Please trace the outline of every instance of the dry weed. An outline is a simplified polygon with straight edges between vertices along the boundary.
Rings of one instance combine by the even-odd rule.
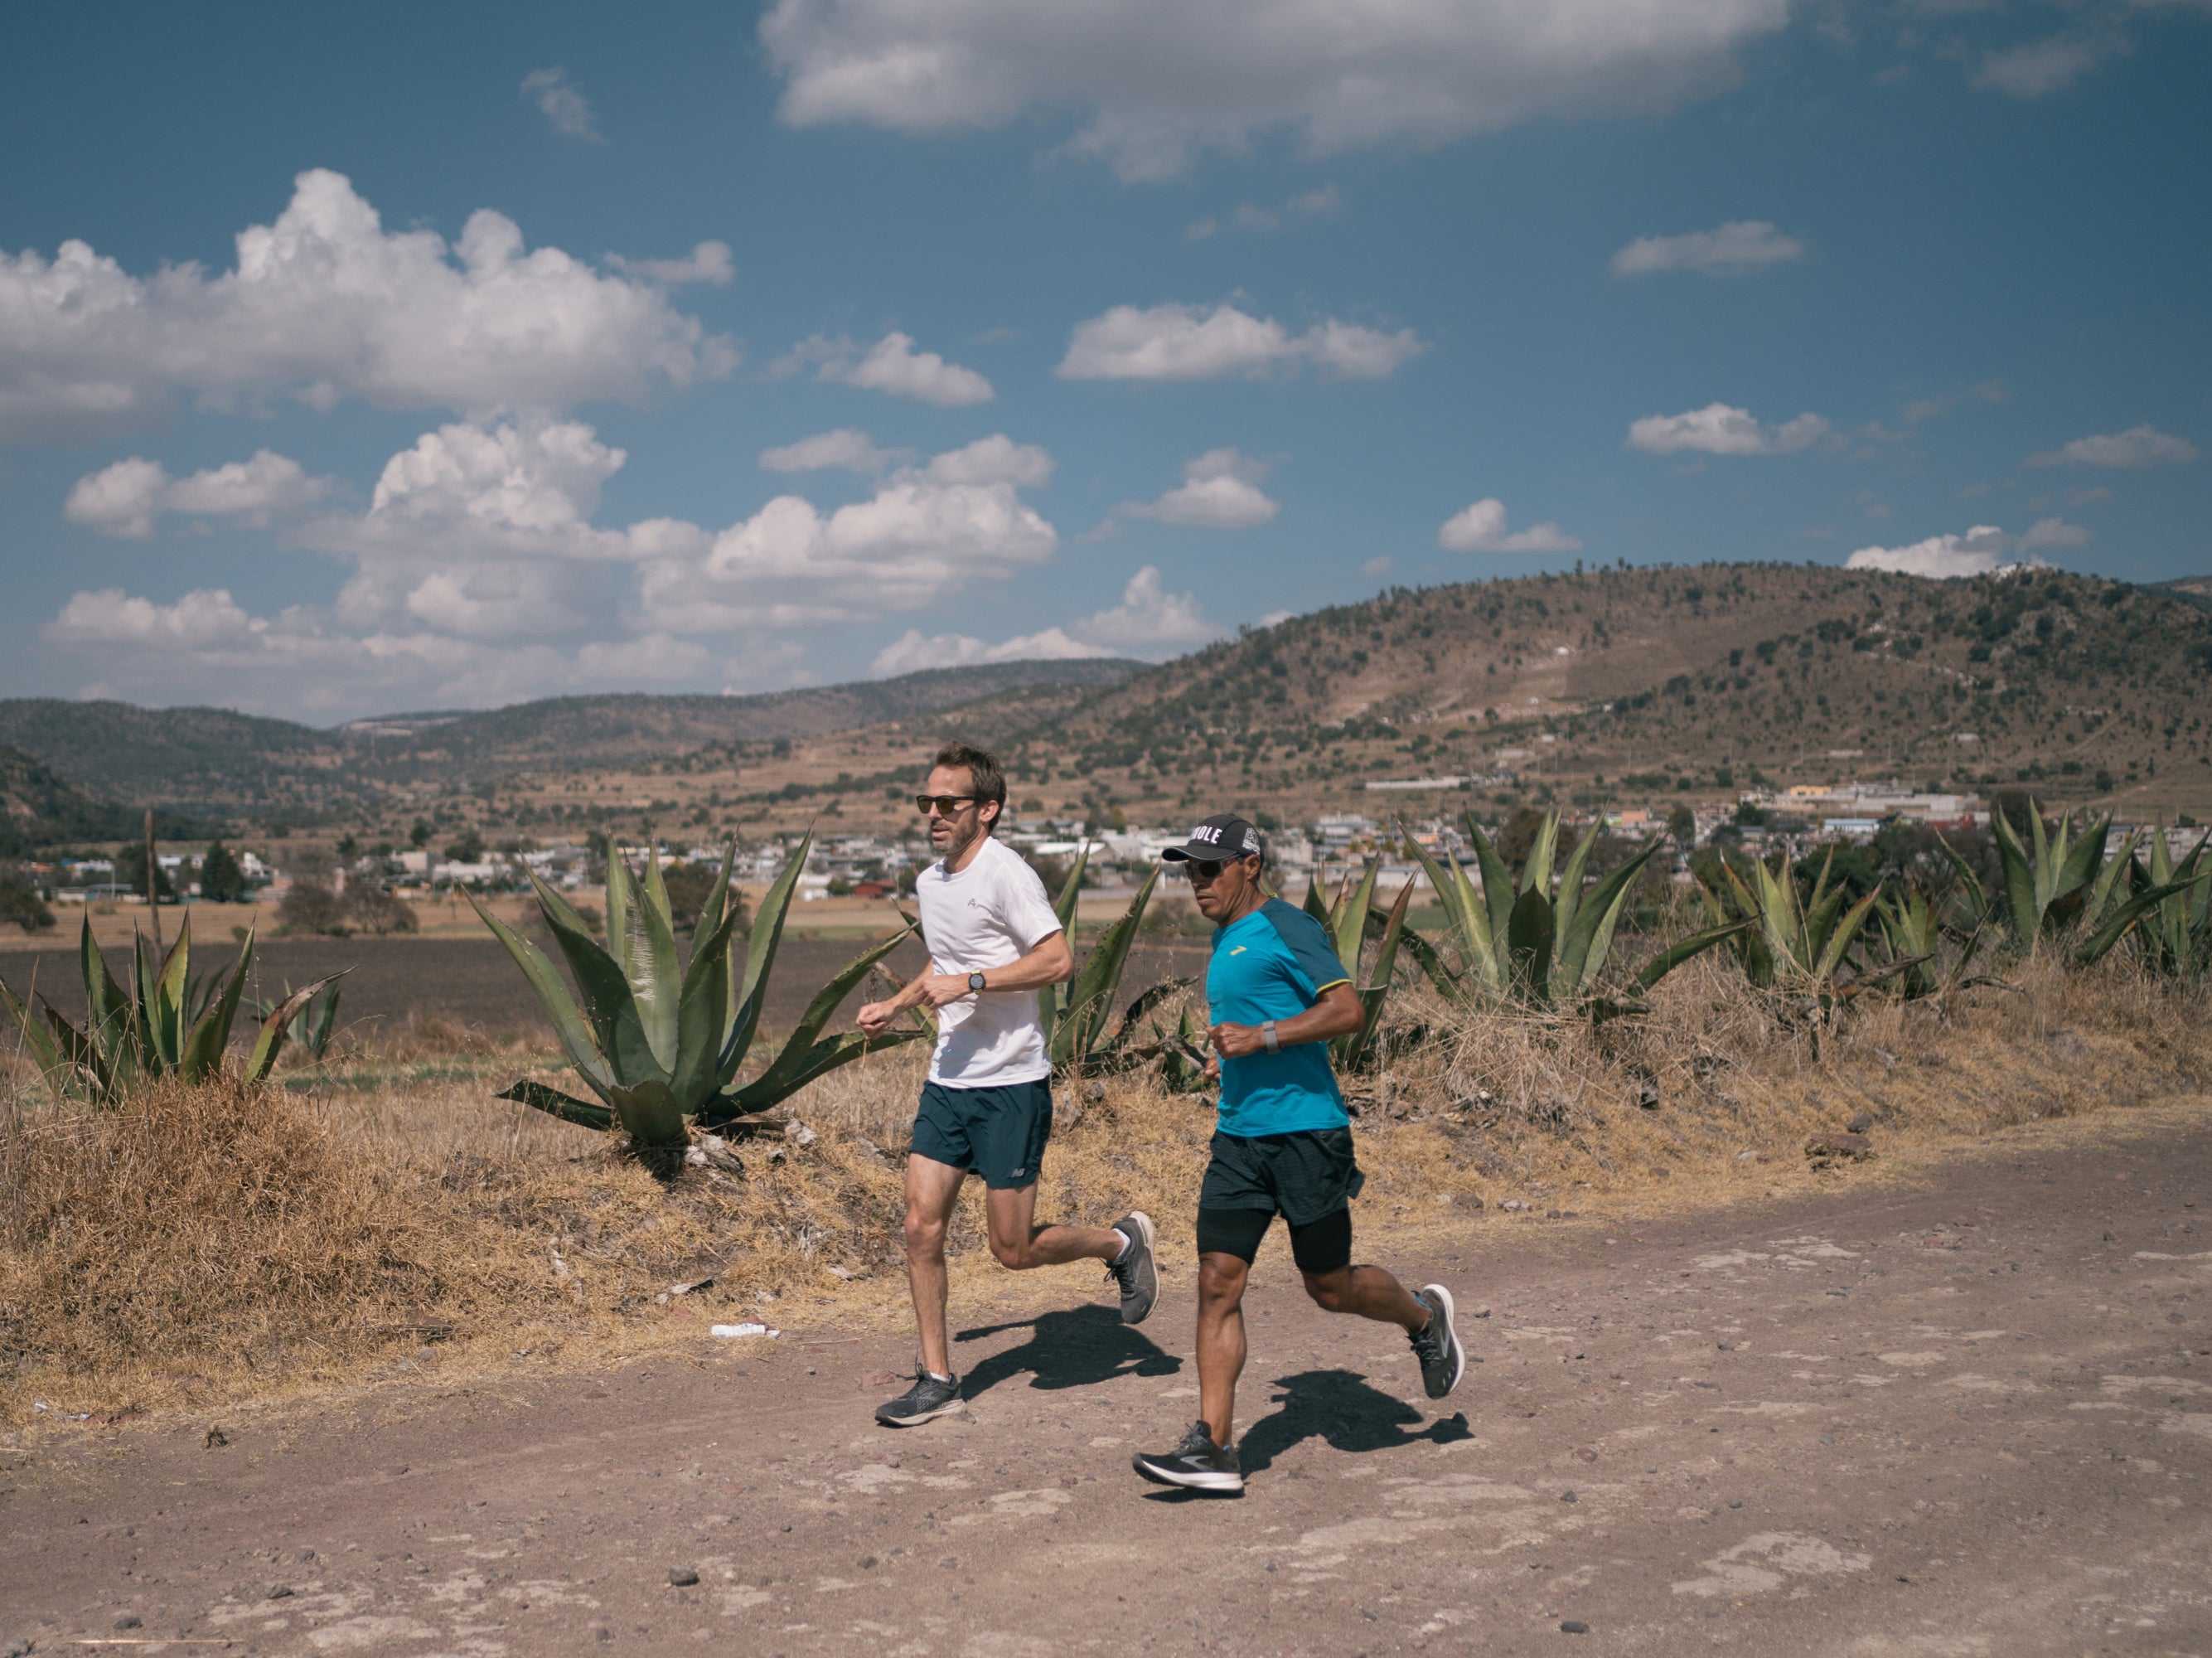
[[[903,1324],[901,1161],[927,1057],[914,1047],[874,1056],[826,1078],[794,1103],[817,1139],[744,1143],[742,1175],[695,1170],[663,1185],[598,1136],[490,1097],[521,1072],[561,1080],[543,1053],[452,1050],[447,1033],[422,1031],[415,1043],[289,1079],[290,1088],[160,1089],[112,1113],[47,1103],[28,1077],[0,1088],[0,1335],[13,1368],[0,1381],[0,1418],[20,1426],[40,1399],[70,1411],[119,1412],[358,1381],[423,1362],[441,1370],[593,1363],[697,1343],[708,1322],[749,1317],[796,1326]],[[1504,1204],[1629,1216],[1850,1178],[1812,1172],[1803,1140],[1866,1112],[1885,1153],[2048,1118],[2203,1095],[2207,994],[2145,979],[2119,964],[2079,973],[2035,962],[2017,972],[2018,991],[1981,989],[1941,1003],[1868,1003],[1820,1028],[1708,960],[1666,980],[1648,1018],[1607,1024],[1460,1014],[1411,993],[1396,1021],[1428,1033],[1353,1092],[1368,1186],[1358,1208],[1364,1237],[1387,1248],[1432,1226],[1501,1223]],[[1038,1215],[1100,1223],[1138,1205],[1161,1219],[1163,1262],[1172,1278],[1190,1270],[1189,1228],[1213,1112],[1144,1075],[1065,1083]],[[1084,1268],[1016,1277],[990,1264],[973,1183],[951,1232],[956,1296],[965,1308],[1095,1290]],[[417,1350],[450,1327],[433,1361]]]

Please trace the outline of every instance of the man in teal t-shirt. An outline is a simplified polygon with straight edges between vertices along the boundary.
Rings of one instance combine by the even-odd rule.
[[[1398,1324],[1410,1338],[1431,1399],[1450,1393],[1465,1369],[1449,1291],[1433,1283],[1413,1293],[1380,1267],[1352,1265],[1349,1202],[1362,1188],[1346,1108],[1329,1063],[1328,1040],[1361,1028],[1363,1005],[1323,927],[1305,913],[1267,895],[1260,884],[1265,854],[1258,829],[1240,817],[1225,813],[1207,819],[1162,857],[1187,869],[1199,909],[1217,927],[1206,980],[1210,1039],[1216,1052],[1206,1072],[1221,1082],[1219,1114],[1200,1198],[1196,1232],[1200,1268],[1197,1350],[1201,1415],[1174,1451],[1133,1458],[1138,1473],[1159,1483],[1213,1492],[1240,1493],[1244,1486],[1232,1437],[1235,1387],[1247,1354],[1240,1303],[1260,1242],[1278,1212],[1286,1220],[1294,1258],[1310,1295],[1322,1308]]]

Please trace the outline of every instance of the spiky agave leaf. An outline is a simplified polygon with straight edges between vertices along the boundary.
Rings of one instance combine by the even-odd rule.
[[[1054,912],[1072,952],[1077,938],[1077,917],[1082,878],[1087,864],[1089,841],[1087,835],[1081,838],[1076,860],[1054,903]],[[1054,1047],[1059,1026],[1066,1015],[1071,994],[1068,983],[1064,982],[1046,987],[1040,994],[1040,1013],[1048,1051]]]
[[[810,828],[763,897],[747,942],[746,959],[741,978],[734,978],[733,1006],[716,1065],[717,1088],[726,1091],[743,1064],[758,1027],[767,983],[797,884],[811,851],[812,832]]]
[[[1100,936],[1070,984],[1065,1014],[1054,1032],[1050,1057],[1057,1068],[1080,1064],[1106,1025],[1144,914],[1162,875],[1163,865],[1154,864],[1125,911]]]
[[[1756,924],[1755,917],[1746,917],[1721,923],[1690,935],[1653,957],[1638,973],[1633,982],[1638,992],[1648,992],[1669,972],[1705,950],[1742,936]]]
[[[730,969],[727,946],[737,917],[734,909],[728,911],[695,951],[683,984],[678,1003],[677,1062],[671,1086],[680,1109],[692,1114],[702,1109],[718,1088],[717,1067],[728,1013]]]
[[[1594,845],[1603,824],[1601,818],[1571,857],[1562,887],[1556,923],[1558,936],[1556,965],[1554,968],[1555,996],[1562,999],[1578,996],[1596,982],[1605,967],[1620,915],[1626,905],[1632,883],[1661,847],[1656,838],[1603,877],[1585,899],[1578,891],[1587,849]],[[1566,902],[1571,888],[1578,899],[1571,908]]]
[[[682,983],[680,966],[672,927],[666,913],[665,892],[657,904],[649,891],[640,894],[619,857],[610,860],[608,879],[611,911],[618,885],[623,890],[627,926],[619,941],[611,935],[614,957],[623,970],[657,1077],[664,1082],[672,1075],[677,1051],[678,1016]]]
[[[256,1082],[264,1080],[272,1070],[286,1038],[286,1032],[293,1017],[325,988],[351,970],[348,969],[314,981],[288,997],[266,1019],[250,1056],[247,1067],[247,1080]]]
[[[918,1030],[901,1030],[868,1038],[852,1032],[822,1039],[820,1034],[849,993],[880,960],[911,935],[903,928],[861,954],[817,992],[781,1049],[765,1071],[744,1088],[723,1092],[703,1116],[731,1115],[767,1108],[788,1097],[824,1072],[871,1051],[916,1039],[925,1033]]]
[[[1387,917],[1371,978],[1364,987],[1358,984],[1358,954],[1346,965],[1361,1003],[1363,1021],[1360,1029],[1334,1039],[1330,1045],[1338,1064],[1348,1069],[1359,1068],[1371,1053],[1390,988],[1395,959],[1413,889],[1410,879],[1404,883]]]
[[[72,1066],[65,1062],[51,1033],[40,1027],[27,1003],[0,980],[0,1002],[3,1002],[16,1024],[23,1043],[50,1087],[60,1091],[80,1092],[82,1081]]]
[[[250,928],[238,958],[219,997],[191,1029],[179,1064],[179,1073],[189,1084],[209,1080],[218,1072],[228,1044],[234,1019],[250,970],[254,945],[254,935]]]
[[[611,1100],[616,1077],[609,1061],[594,1039],[592,1028],[554,966],[536,947],[511,930],[471,894],[470,901],[517,964],[538,995],[570,1064],[603,1099]]]
[[[526,1079],[518,1081],[494,1097],[520,1103],[580,1126],[604,1131],[611,1130],[617,1122],[614,1112],[606,1106],[584,1101],[544,1084]]]
[[[1349,875],[1336,903],[1331,908],[1328,923],[1340,962],[1356,978],[1379,871],[1380,857],[1370,857],[1356,885]]]
[[[533,871],[530,876],[545,923],[571,972],[601,1064],[595,1071],[585,1071],[586,1080],[599,1092],[617,1082],[639,1081],[658,1070],[658,1061],[647,1038],[627,977],[618,962],[591,938],[580,915]],[[576,1004],[555,974],[550,981],[559,988],[562,1003],[573,1010]],[[489,912],[471,896],[470,900],[495,932],[502,931]],[[543,1002],[547,991],[541,986],[538,992]],[[523,962],[526,975],[532,971]]]
[[[1475,974],[1486,984],[1494,983],[1487,911],[1480,895],[1455,858],[1448,869],[1401,825],[1401,831],[1425,872],[1445,915],[1454,948],[1462,965],[1455,975],[1437,951],[1408,929],[1407,942],[1439,992],[1455,999],[1463,998],[1467,987],[1463,981],[1468,974]]]
[[[1507,920],[1506,944],[1512,971],[1510,983],[1533,1001],[1541,1003],[1550,1000],[1550,976],[1555,936],[1555,919],[1550,899],[1542,890],[1531,887],[1519,893]]]
[[[2187,879],[2146,887],[2124,901],[2092,936],[2076,949],[2074,959],[2084,965],[2094,964],[2106,954],[2140,921],[2143,915],[2167,899],[2185,894],[2201,882],[2212,881],[2212,869]]]

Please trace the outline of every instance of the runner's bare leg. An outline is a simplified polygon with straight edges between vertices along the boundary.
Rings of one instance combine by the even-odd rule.
[[[1231,1253],[1209,1253],[1200,1256],[1197,1347],[1201,1415],[1216,1445],[1231,1445],[1236,1387],[1247,1357],[1247,1342],[1240,1304],[1249,1279],[1249,1264]]]
[[[988,1191],[986,1198],[986,1212],[991,1251],[1002,1265],[1018,1271],[1089,1258],[1111,1262],[1121,1255],[1127,1240],[1114,1228],[1034,1224],[1036,1184],[1019,1188]]]
[[[948,1282],[945,1250],[945,1234],[966,1171],[916,1154],[909,1154],[906,1173],[904,1234],[910,1285],[925,1369],[940,1375],[951,1375],[946,1315]]]

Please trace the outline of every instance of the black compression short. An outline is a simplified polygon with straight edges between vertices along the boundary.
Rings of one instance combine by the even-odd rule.
[[[1196,1242],[1199,1254],[1220,1253],[1234,1256],[1250,1265],[1275,1214],[1267,1209],[1201,1208],[1197,1216]],[[1302,1274],[1320,1275],[1332,1273],[1350,1265],[1352,1256],[1352,1222],[1348,1208],[1341,1208],[1304,1225],[1290,1225],[1289,1230],[1294,1261]]]

